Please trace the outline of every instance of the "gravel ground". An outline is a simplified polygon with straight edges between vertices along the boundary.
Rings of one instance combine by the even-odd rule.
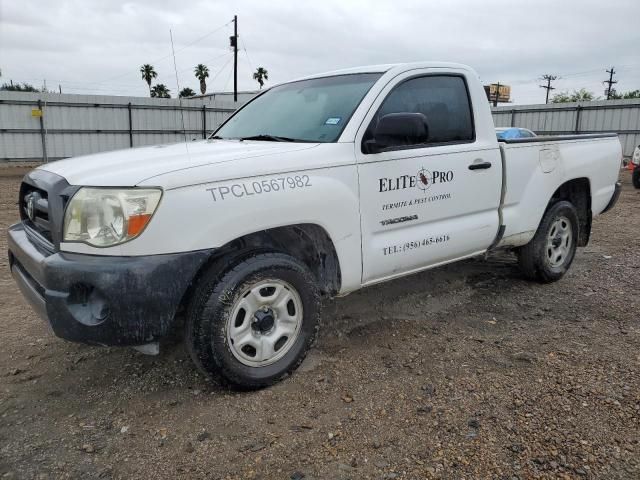
[[[366,479],[417,479],[640,478],[640,301],[636,291],[640,282],[640,258],[637,253],[640,224],[640,192],[632,189],[628,172],[623,172],[624,192],[615,210],[595,220],[591,245],[580,250],[569,274],[559,283],[544,286],[523,281],[511,256],[467,261],[364,290],[326,304],[318,343],[297,374],[270,389],[252,393],[229,392],[209,383],[194,370],[180,343],[165,345],[159,357],[148,357],[129,349],[96,348],[68,343],[53,337],[22,299],[9,274],[6,256],[0,258],[0,478]],[[16,202],[19,179],[15,172],[0,176],[0,250],[6,251],[5,228],[17,219]]]

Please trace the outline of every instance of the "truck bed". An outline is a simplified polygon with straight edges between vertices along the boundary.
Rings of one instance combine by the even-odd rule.
[[[533,236],[549,201],[558,186],[575,179],[583,179],[588,182],[592,196],[591,209],[593,216],[600,214],[606,207],[613,195],[622,156],[621,147],[616,134],[585,134],[587,135],[543,136],[530,138],[499,140],[503,166],[503,186],[502,223],[506,228],[499,246],[519,246],[527,243]]]

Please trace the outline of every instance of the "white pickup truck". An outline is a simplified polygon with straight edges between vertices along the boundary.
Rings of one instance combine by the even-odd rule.
[[[588,243],[593,217],[611,208],[618,197],[622,148],[616,135],[545,137],[497,141],[485,92],[473,69],[443,62],[362,67],[312,76],[269,88],[240,109],[205,141],[124,150],[54,162],[35,169],[24,178],[19,195],[21,222],[8,229],[10,268],[23,294],[59,337],[97,345],[127,345],[153,351],[159,340],[177,328],[184,328],[185,343],[197,367],[217,380],[246,389],[272,384],[298,367],[317,334],[321,296],[344,295],[369,285],[499,249],[514,250],[525,277],[546,283],[560,279],[571,265],[577,247]]]

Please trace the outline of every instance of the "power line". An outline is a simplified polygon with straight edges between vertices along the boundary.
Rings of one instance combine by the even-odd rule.
[[[131,90],[143,90],[143,83],[125,83],[95,82],[79,80],[53,79],[48,80],[62,85],[68,91],[99,92],[118,94],[131,94]],[[226,52],[222,54],[211,58],[203,62],[206,64],[227,56],[230,57],[221,65],[220,70],[224,69],[228,64],[232,57],[232,52]],[[27,81],[34,83],[43,80],[35,77],[20,77],[18,81]],[[188,67],[177,71],[181,74],[187,71],[192,71],[194,67]]]
[[[178,53],[195,44],[206,38],[227,26],[234,21],[232,20],[202,36],[198,38],[192,42],[187,44],[181,48],[175,51]]]
[[[604,81],[603,83],[608,84],[608,88],[605,90],[606,98],[608,101],[610,99],[611,95],[613,95],[616,93],[612,86],[617,83],[619,82],[613,80],[613,77],[616,72],[615,71],[613,65],[610,70],[606,70],[606,73],[609,73],[609,79]]]
[[[577,72],[565,74],[562,75],[563,78],[570,77],[582,76],[591,74],[600,73],[602,69],[596,69],[592,70],[585,71],[579,72]]]
[[[203,63],[206,65],[208,63],[218,59],[226,56],[231,54],[229,52],[225,52],[225,53],[204,61]],[[180,73],[183,72],[190,70],[193,70],[193,67],[187,67],[187,68],[179,70]]]
[[[220,58],[224,56],[228,56],[227,61],[224,63],[222,65],[219,69],[215,68],[209,68],[210,72],[217,70],[217,73],[211,77],[210,77],[208,81],[209,85],[213,88],[213,82],[215,79],[219,74],[228,64],[231,61],[232,55],[230,52],[226,52],[226,53],[220,56],[214,58]],[[193,66],[188,68],[180,71],[181,72],[188,70],[191,71],[193,70]],[[210,62],[212,60],[207,60],[205,64]]]
[[[591,70],[577,72],[563,74],[562,72],[558,77],[558,80],[566,79],[570,77],[575,77],[587,75],[600,73],[602,69],[595,69]],[[525,85],[529,84],[536,83],[541,79],[536,78],[530,79],[520,80],[509,82],[510,85]],[[618,68],[631,68],[640,67],[640,63],[636,63],[634,64],[629,64],[619,65]]]
[[[196,43],[197,43],[211,35],[228,26],[228,25],[234,21],[232,20],[228,22],[191,42],[178,49],[177,49],[175,53],[178,53],[183,51]],[[151,63],[156,63],[164,60],[171,57],[173,55],[169,54],[157,59],[152,61]]]
[[[176,50],[175,53],[181,52],[204,39],[226,27],[234,21],[231,20],[223,25],[222,25],[200,37],[191,42]],[[151,64],[160,62],[169,58],[173,55],[171,53],[169,54],[155,59],[150,62]],[[108,82],[131,74],[126,73],[124,74],[112,77],[102,82]]]
[[[592,74],[598,73],[601,72],[601,69],[594,69],[592,70],[584,71],[564,74],[560,74],[562,78]],[[623,68],[632,67],[636,67],[640,66],[640,63],[636,63],[634,64],[630,64],[620,65],[619,67]]]
[[[554,89],[556,88],[551,86],[551,82],[559,78],[556,75],[544,74],[541,79],[547,81],[547,85],[539,85],[540,87],[545,89],[546,91],[546,98],[545,103],[548,104],[549,100],[549,95],[551,90],[556,90]]]
[[[215,75],[211,77],[210,84],[211,85],[213,86],[213,82],[222,72],[230,62],[233,57],[231,55]]]
[[[242,47],[245,53],[250,69],[251,72],[253,72],[253,66],[251,61],[249,57],[248,51],[247,51],[245,43],[244,42],[242,38],[241,41]]]

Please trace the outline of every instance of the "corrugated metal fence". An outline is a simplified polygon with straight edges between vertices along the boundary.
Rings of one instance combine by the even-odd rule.
[[[539,134],[552,135],[588,133],[615,132],[619,134],[625,156],[631,156],[636,146],[640,145],[640,99],[624,100],[596,101],[591,102],[517,106],[500,106],[492,109],[495,127],[517,126],[530,129]]]
[[[0,91],[0,161],[48,161],[85,154],[152,144],[184,141],[183,116],[187,139],[202,138],[219,125],[240,105],[252,98],[255,92],[239,93],[238,103],[234,103],[231,95],[226,93],[191,99],[183,99],[181,108],[178,99],[158,99],[134,97],[70,95],[13,92]],[[617,132],[620,136],[625,156],[631,156],[635,147],[640,144],[640,99],[559,104],[516,106],[502,106],[492,109],[495,126],[516,126],[528,128],[539,134],[555,135],[559,134]]]
[[[226,93],[191,99],[182,99],[182,107],[178,99],[166,99],[108,96],[67,95],[0,91],[0,161],[48,161],[90,153],[154,144],[184,141],[185,132],[188,139],[203,138],[220,124],[237,108],[253,96],[253,92],[239,93],[238,103],[234,103],[232,95]]]

